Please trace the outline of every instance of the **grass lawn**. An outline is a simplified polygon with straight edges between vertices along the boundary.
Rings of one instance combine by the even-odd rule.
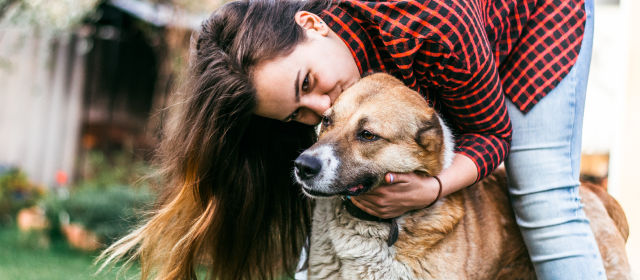
[[[136,264],[125,274],[118,275],[117,268],[94,276],[97,267],[93,265],[93,260],[99,253],[86,253],[70,248],[63,239],[51,240],[49,248],[36,248],[34,238],[26,239],[15,226],[8,227],[0,225],[0,280],[71,280],[110,279],[139,279],[139,268]],[[205,279],[206,271],[201,268],[197,270],[198,279]],[[281,277],[280,280],[292,279],[288,277]]]
[[[52,280],[64,280],[111,279],[116,279],[117,269],[94,276],[94,272],[98,269],[93,265],[93,260],[97,253],[86,253],[75,250],[69,247],[62,239],[52,240],[48,249],[36,248],[32,245],[34,242],[25,241],[25,237],[14,227],[10,227],[0,226],[0,279],[13,280],[13,279],[20,280],[41,279]],[[132,267],[126,275],[120,275],[119,279],[135,279],[139,271],[136,267]]]

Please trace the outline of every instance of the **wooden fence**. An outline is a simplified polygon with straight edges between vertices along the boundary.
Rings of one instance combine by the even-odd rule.
[[[18,167],[25,171],[31,180],[49,186],[55,185],[57,172],[64,172],[72,179],[78,145],[85,77],[86,59],[90,41],[80,34],[45,34],[22,29],[5,29],[0,32],[0,164]]]

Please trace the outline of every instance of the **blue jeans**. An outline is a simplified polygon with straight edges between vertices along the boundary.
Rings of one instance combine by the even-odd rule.
[[[513,126],[513,135],[510,154],[505,161],[509,178],[509,191],[516,218],[539,279],[605,279],[606,276],[598,248],[588,220],[584,213],[578,192],[583,114],[587,80],[591,55],[593,28],[593,0],[586,0],[587,19],[585,33],[578,59],[575,65],[564,80],[525,115],[508,101],[508,110]]]

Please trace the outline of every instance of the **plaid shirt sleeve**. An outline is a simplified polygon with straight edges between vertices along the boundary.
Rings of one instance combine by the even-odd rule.
[[[413,57],[413,72],[417,75],[416,79],[427,97],[445,118],[456,133],[456,152],[469,157],[476,165],[479,179],[485,177],[503,161],[508,153],[511,134],[511,126],[496,63],[479,18],[467,4],[454,2],[449,6],[439,5],[416,7],[420,12],[429,14],[422,17],[425,21],[420,23],[430,28]]]
[[[483,178],[492,172],[506,157],[509,150],[512,130],[510,120],[507,112],[506,101],[498,75],[496,66],[491,56],[472,57],[474,63],[469,73],[445,67],[439,75],[435,77],[440,97],[440,112],[448,121],[448,125],[458,132],[456,136],[456,152],[467,156],[476,164],[478,175],[477,179]],[[458,65],[465,62],[456,60],[448,65]]]

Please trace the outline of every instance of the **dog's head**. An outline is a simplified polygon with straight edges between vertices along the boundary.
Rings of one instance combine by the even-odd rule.
[[[453,155],[453,144],[450,132],[438,115],[419,94],[407,87],[400,81],[387,74],[375,74],[366,77],[343,92],[323,117],[318,142],[304,152],[296,159],[294,171],[296,180],[302,185],[305,194],[314,197],[341,195],[358,195],[379,185],[387,172],[421,172],[431,175],[436,175],[451,162]]]

